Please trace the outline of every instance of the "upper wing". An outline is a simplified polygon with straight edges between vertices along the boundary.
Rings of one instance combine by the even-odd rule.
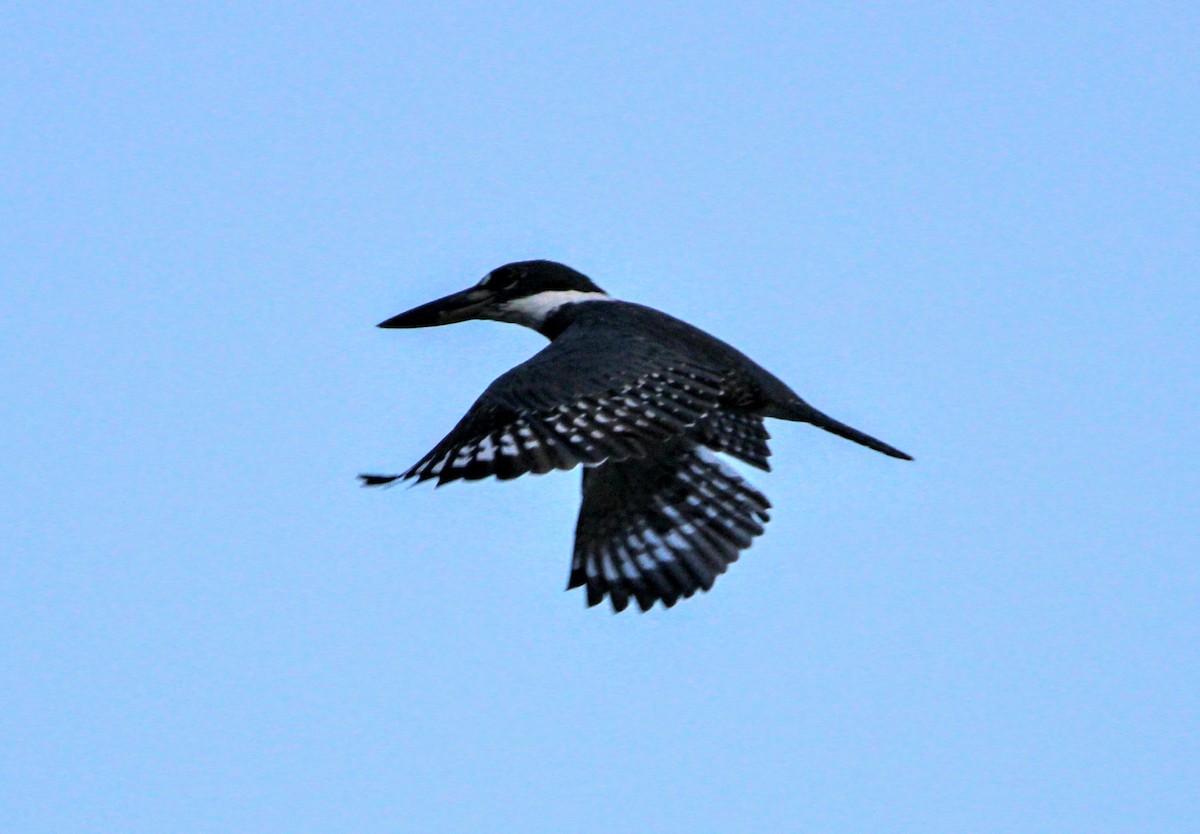
[[[613,333],[611,339],[588,338],[569,329],[537,355],[496,379],[456,427],[402,477],[419,481],[437,478],[439,485],[459,478],[472,480],[494,475],[504,480],[529,473],[645,456],[647,444],[655,446],[695,425],[717,410],[721,388],[720,373],[684,358],[679,352],[639,334]]]
[[[771,470],[767,459],[771,453],[766,441],[771,438],[760,415],[724,410],[714,412],[701,421],[696,439],[703,445],[716,452],[724,452],[765,471]]]

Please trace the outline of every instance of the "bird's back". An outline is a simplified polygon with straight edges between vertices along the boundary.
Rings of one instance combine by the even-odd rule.
[[[640,353],[659,352],[680,357],[718,373],[724,382],[720,405],[724,409],[795,419],[788,412],[793,403],[804,403],[787,385],[733,346],[695,326],[655,309],[635,303],[613,300],[568,305],[558,312],[549,334],[553,341],[578,342],[586,350],[587,341],[619,342],[632,358]]]

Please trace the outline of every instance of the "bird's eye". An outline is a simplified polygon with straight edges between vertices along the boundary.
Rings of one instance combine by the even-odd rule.
[[[480,283],[481,288],[482,286],[494,291],[499,291],[508,289],[514,286],[517,282],[518,276],[510,272],[504,272],[498,273],[494,272],[488,274]]]

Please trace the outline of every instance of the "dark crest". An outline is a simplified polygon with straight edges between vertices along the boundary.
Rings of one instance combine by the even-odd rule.
[[[583,292],[604,292],[601,288],[583,274],[563,264],[546,260],[532,260],[507,264],[492,271],[483,280],[480,285],[511,297],[532,295],[538,292],[572,290]]]

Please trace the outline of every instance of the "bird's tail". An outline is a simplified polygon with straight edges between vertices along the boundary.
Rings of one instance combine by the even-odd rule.
[[[785,419],[807,422],[832,433],[894,458],[912,460],[911,456],[865,433],[834,419],[812,407],[802,400],[797,400],[784,414],[777,415]]]

